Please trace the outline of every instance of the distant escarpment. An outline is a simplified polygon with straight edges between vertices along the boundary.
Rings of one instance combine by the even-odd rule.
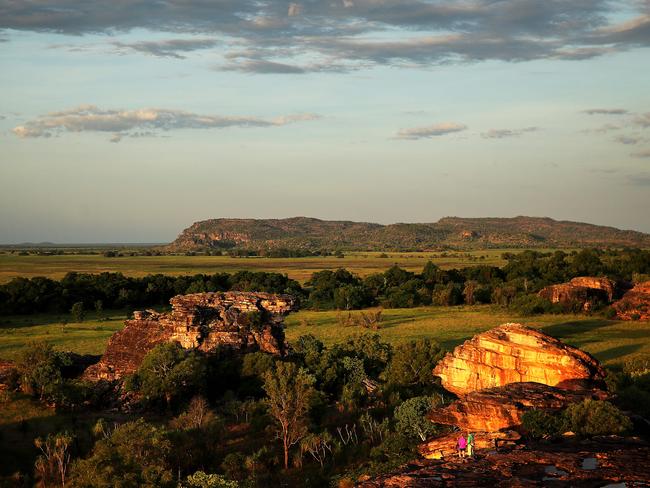
[[[353,250],[425,250],[451,248],[460,249],[485,248],[581,247],[615,247],[619,246],[650,247],[650,234],[589,224],[534,217],[494,218],[469,218],[447,217],[433,223],[400,223],[387,225],[346,221],[328,221],[304,217],[283,219],[213,219],[197,222],[186,229],[167,248],[172,251],[238,248],[255,249],[292,249],[309,250],[330,249]]]
[[[134,319],[126,321],[124,329],[114,334],[109,341],[106,351],[98,363],[89,367],[84,373],[84,378],[92,381],[105,380],[117,380],[135,372],[148,352],[157,345],[166,342],[177,342],[186,349],[194,349],[208,354],[222,348],[244,352],[258,350],[282,356],[287,350],[283,327],[283,317],[297,306],[291,296],[248,292],[215,292],[180,295],[171,299],[172,309],[171,313],[159,313],[152,311],[134,312]]]

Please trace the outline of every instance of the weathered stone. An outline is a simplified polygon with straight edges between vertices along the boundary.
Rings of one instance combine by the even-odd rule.
[[[389,488],[476,487],[494,486],[521,487],[600,487],[618,484],[617,486],[647,486],[650,479],[650,445],[637,439],[613,439],[600,439],[589,442],[566,441],[559,444],[533,444],[524,449],[493,449],[479,453],[475,460],[459,459],[455,456],[446,456],[443,460],[436,459],[415,461],[402,466],[393,472],[359,482],[357,486],[364,488]],[[596,469],[588,469],[590,464],[596,464]]]
[[[466,436],[466,431],[461,432],[455,432],[435,438],[418,446],[419,453],[426,459],[445,459],[457,455],[457,439],[462,432]],[[521,435],[517,431],[494,432],[482,432],[472,431],[474,434],[474,440],[475,450],[492,449],[505,446],[510,446],[522,439]]]
[[[547,335],[540,331],[518,324],[504,324],[474,337],[457,347],[440,361],[434,370],[434,375],[440,377],[442,385],[448,390],[459,395],[482,389],[497,387],[519,382],[533,382],[570,389],[591,389],[594,385],[598,386],[605,376],[605,372],[594,358],[588,354]]]
[[[548,286],[542,289],[537,295],[548,300],[553,303],[560,304],[568,309],[574,309],[579,308],[589,312],[598,302],[605,303],[610,303],[620,295],[622,287],[614,281],[607,278],[597,277],[577,277],[572,279],[567,283]]]
[[[459,399],[446,407],[435,409],[427,417],[435,423],[457,426],[463,430],[486,432],[495,432],[505,429],[518,429],[521,425],[523,413],[532,409],[557,410],[565,407],[571,403],[579,402],[586,398],[601,399],[606,398],[606,394],[600,390],[583,390],[579,391],[569,390],[553,387],[539,383],[524,382],[509,384],[505,386],[480,390],[461,395]]]
[[[650,320],[650,281],[646,281],[638,284],[624,294],[622,299],[612,304],[612,308],[616,311],[618,318],[625,320]]]
[[[216,292],[181,295],[171,298],[172,309],[171,313],[158,313],[152,310],[135,312],[133,320],[128,320],[124,329],[114,334],[109,341],[106,351],[99,362],[85,370],[84,377],[90,380],[114,380],[135,372],[146,354],[156,345],[166,342],[178,342],[185,348],[210,353],[222,348],[245,352],[259,350],[278,355],[285,355],[287,348],[283,328],[283,317],[295,308],[295,302],[291,296],[249,292]]]

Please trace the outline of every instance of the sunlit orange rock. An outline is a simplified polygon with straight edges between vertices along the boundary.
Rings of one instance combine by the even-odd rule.
[[[596,383],[604,379],[605,373],[599,364],[591,355],[532,328],[513,323],[506,324],[477,335],[456,348],[439,362],[434,371],[434,375],[439,376],[443,387],[456,394],[462,394],[477,390],[502,386],[518,382],[535,382],[570,389],[590,388]]]

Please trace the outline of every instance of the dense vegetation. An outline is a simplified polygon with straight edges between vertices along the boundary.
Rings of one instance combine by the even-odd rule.
[[[60,281],[39,277],[30,279],[16,278],[0,287],[0,315],[43,312],[69,312],[75,304],[81,303],[86,309],[109,308],[130,308],[165,305],[173,295],[207,291],[250,290],[292,294],[302,301],[302,307],[317,310],[352,310],[375,306],[390,308],[405,308],[431,304],[444,306],[489,303],[512,307],[518,312],[529,314],[559,311],[557,307],[538,297],[535,293],[545,286],[566,281],[577,276],[607,276],[613,279],[629,281],[642,279],[650,274],[650,251],[633,249],[619,250],[603,250],[587,249],[569,254],[561,251],[546,253],[534,251],[503,254],[507,264],[503,267],[480,265],[444,270],[429,261],[419,274],[394,266],[384,272],[372,274],[363,278],[345,269],[317,271],[304,286],[282,274],[244,271],[235,273],[198,274],[193,276],[150,275],[140,278],[126,277],[120,273],[103,273],[99,274],[69,273]]]
[[[78,425],[37,441],[44,450],[36,462],[33,475],[47,486],[61,486],[61,475],[55,456],[70,457],[66,478],[70,486],[177,486],[180,480],[187,486],[271,486],[288,477],[294,486],[328,486],[331,478],[354,477],[357,469],[374,471],[386,469],[412,456],[418,441],[442,429],[423,418],[430,408],[447,400],[430,373],[443,352],[435,342],[423,339],[394,348],[380,340],[378,335],[362,334],[328,348],[312,336],[302,336],[295,344],[295,354],[281,361],[264,353],[204,355],[183,350],[176,344],[162,344],[148,353],[138,371],[126,380],[122,399],[140,413],[114,425],[100,420],[90,432],[81,432]],[[100,408],[107,401],[106,392],[65,376],[66,355],[36,342],[25,349],[19,361],[14,387],[62,410]],[[228,484],[203,485],[191,484],[208,475]],[[91,442],[82,445],[72,441],[77,438],[92,438]]]
[[[18,486],[32,486],[35,481],[43,486],[107,487],[198,487],[335,486],[348,486],[362,474],[375,474],[394,468],[417,455],[415,449],[419,442],[451,429],[426,420],[426,412],[451,400],[430,373],[445,351],[432,340],[409,341],[393,348],[374,334],[360,334],[328,348],[313,336],[302,336],[294,343],[294,353],[283,361],[263,353],[205,355],[180,348],[177,344],[162,344],[150,351],[136,373],[128,379],[118,395],[133,413],[115,422],[99,419],[90,426],[76,421],[34,440],[38,453],[13,478]],[[14,387],[75,416],[94,408],[99,416],[113,394],[69,378],[65,369],[71,358],[35,342],[25,350],[19,361]],[[555,435],[571,430],[581,436],[628,432],[633,428],[629,419],[612,403],[588,400],[558,412],[530,411],[523,420],[532,438]],[[650,394],[647,362],[636,361],[614,374],[611,388],[620,407],[642,412],[644,399]]]

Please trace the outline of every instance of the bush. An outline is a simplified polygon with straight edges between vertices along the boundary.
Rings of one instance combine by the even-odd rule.
[[[563,413],[564,422],[566,423],[566,428],[580,435],[588,436],[616,434],[621,434],[631,429],[632,425],[630,420],[617,408],[609,402],[587,399],[582,402],[570,405]]]
[[[424,441],[431,435],[438,431],[438,427],[426,417],[433,407],[439,404],[439,397],[434,397],[422,396],[408,399],[401,404],[395,411],[395,419],[397,423],[396,427],[398,432],[406,436],[415,438]]]
[[[547,436],[556,435],[562,433],[564,427],[561,415],[543,410],[535,410],[526,411],[522,417],[522,425],[530,437],[537,439]]]
[[[525,316],[535,315],[547,313],[557,313],[561,312],[556,304],[552,304],[549,300],[538,296],[534,294],[529,294],[527,295],[521,295],[516,297],[510,304],[510,308],[511,308],[518,313]]]

